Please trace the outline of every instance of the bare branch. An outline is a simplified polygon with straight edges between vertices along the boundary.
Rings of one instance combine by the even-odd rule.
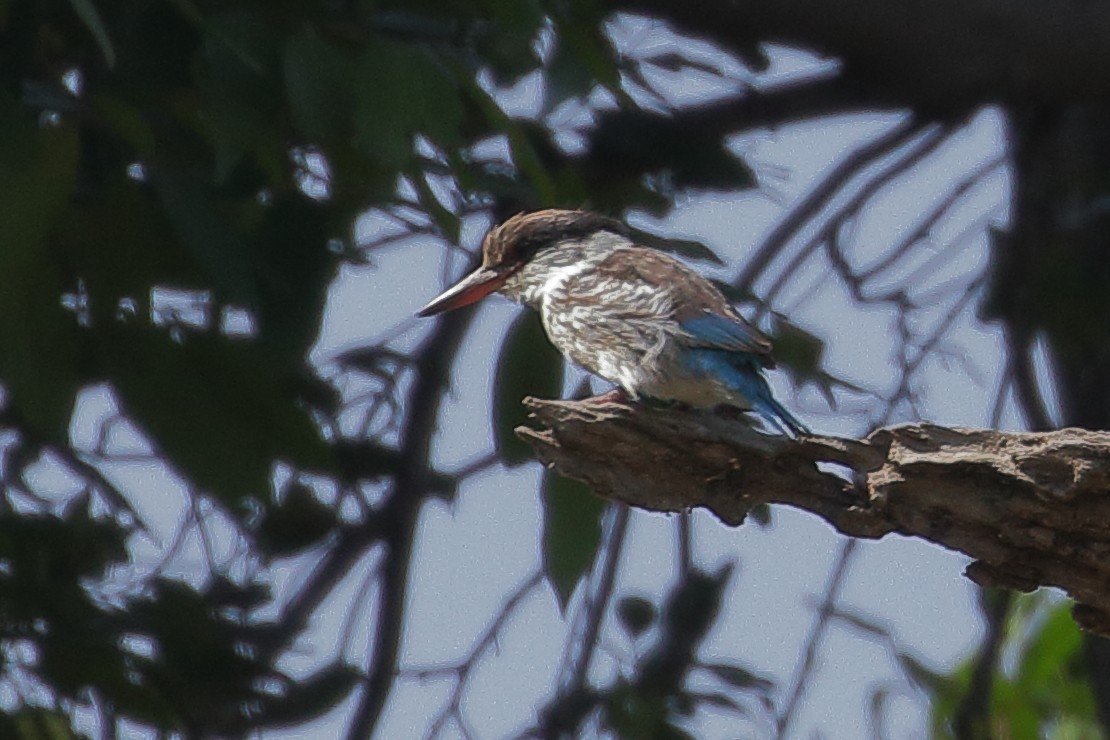
[[[407,668],[398,673],[403,676],[424,680],[447,676],[455,679],[455,685],[447,702],[430,727],[426,735],[430,740],[439,737],[452,722],[460,726],[460,730],[466,730],[462,725],[462,704],[473,672],[479,666],[484,655],[496,645],[500,634],[525,600],[544,580],[543,570],[537,570],[508,595],[495,617],[490,622],[481,636],[476,640],[467,656],[457,664],[420,668]]]
[[[907,255],[914,244],[928,237],[933,228],[942,220],[951,214],[957,204],[961,203],[966,195],[976,186],[1007,163],[1007,158],[1002,155],[991,158],[969,172],[947,192],[945,196],[933,205],[898,243],[892,247],[888,254],[858,274],[857,278],[862,283],[872,279],[890,268]],[[983,230],[983,225],[977,220],[972,224],[975,234]],[[933,259],[940,261],[948,257],[943,249]],[[963,242],[963,238],[955,238],[949,244],[959,244]],[[932,259],[921,267],[933,268]],[[912,284],[912,278],[906,281]]]
[[[459,312],[444,316],[416,352],[416,378],[408,397],[409,414],[399,452],[407,462],[399,471],[387,505],[377,518],[385,522],[382,540],[387,550],[381,565],[381,604],[378,611],[370,654],[372,664],[368,670],[365,690],[358,701],[348,733],[350,738],[364,738],[372,735],[394,684],[406,609],[410,566],[415,544],[415,532],[419,511],[428,492],[431,471],[429,461],[441,403],[448,385],[449,373],[474,314],[470,312]]]
[[[868,0],[784,0],[772,3],[743,0],[673,4],[664,0],[607,0],[602,4],[611,11],[625,11],[663,19],[683,33],[714,40],[724,48],[740,53],[754,43],[771,41],[805,48],[842,59],[846,74],[868,87],[875,96],[923,110],[944,111],[963,110],[981,103],[1054,104],[1104,99],[1110,86],[1110,78],[1089,71],[1110,66],[1110,5],[1090,2],[1047,3],[1036,0],[936,0],[926,3],[902,0],[877,4]]]
[[[680,408],[661,409],[612,403],[527,400],[535,426],[518,428],[518,434],[534,446],[540,459],[567,476],[585,481],[599,495],[648,510],[674,512],[700,506],[711,510],[725,525],[738,526],[752,507],[763,502],[785,504],[816,513],[844,534],[875,539],[892,532],[922,538],[975,558],[966,574],[979,584],[1029,591],[1041,586],[1059,586],[1080,602],[1073,612],[1083,628],[1110,635],[1110,496],[1100,496],[1110,485],[1110,433],[1071,429],[1048,433],[1010,433],[988,430],[952,429],[924,424],[882,428],[861,441],[817,436],[794,440],[763,435],[742,421]]]
[[[1028,427],[1035,430],[1047,430],[1053,427],[1050,415],[1036,377],[1036,371],[1034,361],[1034,339],[1026,329],[1011,326],[1007,328],[1008,365],[1021,411],[1025,417]]]
[[[923,126],[912,118],[908,118],[881,135],[865,143],[828,171],[824,177],[777,225],[754,252],[741,273],[732,283],[740,291],[750,292],[757,279],[764,273],[774,258],[780,254],[784,246],[830,202],[841,190],[845,181],[904,145],[921,131]]]
[[[840,594],[846,582],[849,569],[859,540],[849,539],[843,542],[826,586],[824,595],[817,609],[817,613],[803,649],[802,655],[790,693],[784,703],[776,722],[776,738],[786,738],[800,700],[804,695],[809,682],[812,677],[818,651],[835,613]]]
[[[945,127],[939,126],[927,131],[902,152],[866,181],[853,196],[835,210],[819,231],[798,250],[789,263],[780,273],[765,294],[763,308],[774,302],[778,294],[794,276],[803,263],[826,242],[832,238],[852,216],[866,207],[869,201],[895,179],[911,169],[939,148],[947,138],[948,132]]]
[[[584,606],[583,624],[578,645],[571,645],[571,659],[567,668],[569,679],[560,689],[560,696],[584,689],[587,684],[588,673],[599,642],[602,624],[615,588],[617,570],[623,550],[630,516],[628,507],[618,507],[612,514],[613,520],[604,548],[600,554],[601,562],[597,564],[598,573],[596,586]]]

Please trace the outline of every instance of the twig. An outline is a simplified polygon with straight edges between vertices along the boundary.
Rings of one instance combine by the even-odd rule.
[[[678,548],[678,572],[681,579],[689,575],[693,568],[693,528],[691,515],[689,511],[682,511],[675,520]]]
[[[911,340],[911,332],[906,320],[907,311],[905,307],[899,312],[899,327],[901,338],[901,353],[898,389],[888,402],[886,410],[878,423],[882,425],[888,423],[893,417],[894,410],[900,400],[908,400],[913,403],[911,383],[923,364],[948,333],[952,325],[958,320],[987,278],[985,274],[975,279],[965,289],[960,299],[955,302],[943,316],[926,339],[918,345],[917,351],[912,358],[907,356]]]
[[[732,282],[733,286],[743,293],[750,293],[755,283],[786,245],[804,225],[810,222],[842,188],[845,181],[878,160],[900,147],[920,132],[923,126],[910,116],[889,130],[862,145],[828,171],[824,178],[782,219],[754,252],[742,271]]]
[[[482,472],[492,467],[499,465],[501,461],[500,455],[494,450],[474,459],[457,470],[446,473],[445,475],[453,479],[460,481]]]
[[[1008,367],[1001,375],[999,386],[992,404],[989,424],[990,428],[1000,429],[1007,398],[1013,386],[1013,380],[1011,372]]]
[[[364,623],[363,616],[365,612],[369,611],[370,602],[373,594],[373,583],[380,575],[376,567],[368,567],[363,577],[358,590],[359,597],[355,599],[347,611],[340,632],[342,636],[338,655],[347,656],[355,636],[355,630]]]
[[[1026,427],[1034,431],[1046,430],[1054,428],[1036,379],[1034,364],[1032,336],[1023,328],[1019,329],[1011,325],[1006,332],[1008,348],[1008,363],[1020,408],[1026,420]]]
[[[189,499],[194,518],[195,524],[206,560],[209,573],[220,574],[225,569],[218,563],[215,551],[215,546],[206,525],[207,514],[200,509],[206,502],[198,492],[194,491],[189,494]]]
[[[361,740],[372,735],[394,682],[407,596],[409,566],[415,541],[414,533],[418,515],[427,491],[431,445],[437,426],[439,410],[448,382],[449,373],[465,332],[474,316],[474,311],[460,311],[446,314],[416,352],[416,378],[408,398],[409,417],[401,440],[400,453],[406,464],[400,467],[388,502],[375,519],[389,523],[381,529],[386,550],[381,567],[380,601],[370,654],[374,663],[369,670],[365,688],[354,711],[347,735],[353,740]]]
[[[602,558],[597,567],[598,576],[596,587],[584,606],[585,624],[578,642],[579,651],[571,659],[564,675],[568,678],[559,682],[561,696],[571,693],[585,686],[603,621],[614,588],[616,573],[627,532],[630,515],[629,507],[615,505],[612,509],[613,522],[611,531],[602,552]]]
[[[954,713],[953,726],[955,737],[961,740],[976,740],[991,736],[989,724],[991,696],[994,678],[999,666],[999,657],[1006,632],[1005,627],[1013,600],[1013,593],[997,589],[982,589],[981,594],[985,602],[983,612],[986,623],[986,633],[974,661],[970,685]]]
[[[921,264],[902,277],[901,281],[908,285],[916,285],[924,282],[927,276],[939,268],[943,268],[953,257],[953,253],[962,248],[974,237],[980,235],[987,227],[994,217],[993,211],[986,211],[978,218],[963,229]],[[927,303],[929,298],[923,296],[918,299],[923,303]]]
[[[946,127],[938,126],[926,132],[910,145],[909,150],[895,159],[872,177],[830,215],[823,226],[798,250],[765,293],[760,312],[764,312],[807,259],[839,230],[850,216],[862,209],[875,194],[892,180],[910,169],[938,148],[947,138]]]
[[[483,656],[496,642],[502,630],[527,596],[542,583],[544,576],[543,571],[537,571],[527,578],[509,594],[498,613],[475,642],[467,656],[456,665],[417,669],[408,669],[401,671],[399,675],[423,679],[445,675],[450,675],[456,677],[456,683],[451,695],[440,714],[431,725],[426,735],[429,740],[438,737],[452,719],[459,721],[462,716],[461,709],[470,676]]]
[[[935,204],[928,212],[921,217],[911,231],[884,257],[858,274],[860,281],[865,282],[893,266],[904,254],[908,248],[928,235],[944,217],[952,211],[974,186],[978,184],[993,172],[1006,164],[1010,159],[1004,154],[992,158],[967,173],[959,182],[955,183],[942,199]]]
[[[80,475],[92,481],[104,498],[118,510],[125,512],[132,518],[137,529],[144,534],[153,537],[149,527],[121,490],[105,477],[103,473],[93,464],[87,461],[76,451],[67,447],[59,446],[51,449],[57,454]]]
[[[848,570],[858,544],[858,540],[848,538],[842,544],[832,571],[827,582],[824,595],[817,611],[816,617],[804,644],[803,657],[796,671],[791,690],[786,699],[776,721],[776,737],[785,738],[788,732],[800,699],[804,695],[809,680],[812,676],[817,653],[828,629],[847,576]]]

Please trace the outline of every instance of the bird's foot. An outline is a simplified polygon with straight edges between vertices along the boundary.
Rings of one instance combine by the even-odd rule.
[[[623,388],[617,387],[603,394],[583,399],[584,403],[597,404],[615,403],[624,404],[628,403],[632,400]]]

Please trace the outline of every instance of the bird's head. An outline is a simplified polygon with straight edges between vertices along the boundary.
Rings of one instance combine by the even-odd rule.
[[[486,235],[482,247],[482,263],[479,267],[421,309],[417,315],[423,317],[462,307],[475,302],[496,291],[516,272],[529,262],[539,252],[566,242],[578,242],[600,232],[626,233],[625,227],[619,222],[607,217],[585,211],[550,209],[518,214],[493,229]]]

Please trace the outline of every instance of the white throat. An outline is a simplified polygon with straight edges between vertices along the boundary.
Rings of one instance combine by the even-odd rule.
[[[547,279],[535,287],[525,291],[524,297],[526,302],[545,303],[553,294],[565,292],[566,286],[579,276],[593,269],[594,263],[587,261],[580,261],[573,264],[555,268],[551,270]]]
[[[568,287],[581,275],[592,270],[615,250],[632,245],[627,237],[607,231],[600,231],[582,239],[569,239],[560,241],[540,251],[501,288],[502,293],[515,300],[538,309],[542,308],[549,296],[565,293]]]

